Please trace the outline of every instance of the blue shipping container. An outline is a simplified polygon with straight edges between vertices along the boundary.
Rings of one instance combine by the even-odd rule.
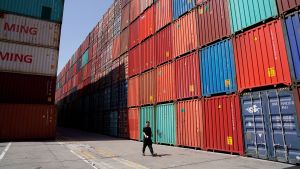
[[[231,40],[227,39],[204,48],[199,52],[200,58],[201,80],[201,87],[203,96],[209,96],[221,93],[231,93],[237,91],[236,79],[236,75],[234,59],[233,48]]]
[[[120,91],[119,98],[119,108],[126,108],[128,107],[127,103],[128,91],[128,81],[126,80],[119,83],[119,93]]]
[[[82,56],[82,61],[81,68],[83,68],[88,62],[89,50],[86,50]]]
[[[292,163],[300,163],[300,135],[297,117],[297,112],[295,104],[295,97],[290,89],[279,89],[277,90],[271,90],[249,93],[244,94],[241,98],[242,110],[243,117],[244,133],[246,153],[248,155],[259,158]]]
[[[288,45],[288,50],[290,58],[290,65],[293,78],[296,81],[300,81],[300,30],[300,12],[293,14],[286,17],[284,21],[285,23],[285,27],[287,35],[286,37],[286,41]]]
[[[195,1],[193,0],[174,0],[172,1],[173,9],[172,7],[173,12],[172,10],[173,16],[173,20],[176,20],[177,19],[182,15],[193,8],[195,5]]]
[[[13,13],[21,15],[26,16],[37,18],[44,20],[52,21],[61,23],[62,21],[63,12],[64,4],[64,0],[1,0],[0,3],[0,11],[4,11],[9,13]]]

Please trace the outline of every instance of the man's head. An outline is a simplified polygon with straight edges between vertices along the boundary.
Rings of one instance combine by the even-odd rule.
[[[146,121],[146,127],[149,127],[150,126],[150,122],[148,121]]]

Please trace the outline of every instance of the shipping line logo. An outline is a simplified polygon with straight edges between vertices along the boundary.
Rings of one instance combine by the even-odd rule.
[[[34,27],[27,26],[25,25],[21,25],[13,24],[5,23],[4,25],[4,29],[5,31],[14,32],[27,34],[34,35],[34,36],[37,35],[38,31],[38,28]]]
[[[245,109],[248,111],[248,112],[252,114],[255,113],[259,112],[261,109],[262,108],[260,108],[256,105],[252,105],[254,106],[251,106]]]
[[[0,51],[0,57],[1,61],[5,61],[18,62],[22,63],[23,62],[31,64],[33,59],[31,58],[33,58],[32,55],[28,55],[15,53],[4,52]]]

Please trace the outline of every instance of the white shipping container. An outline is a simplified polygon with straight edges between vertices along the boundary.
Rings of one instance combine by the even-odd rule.
[[[56,76],[57,69],[58,55],[58,50],[54,49],[40,47],[24,45],[4,42],[0,42],[0,72],[12,72],[30,74],[43,75],[52,76]]]
[[[58,48],[59,46],[60,31],[61,27],[60,24],[50,22],[36,19],[29,18],[21,16],[14,15],[8,14],[2,14],[4,13],[0,14],[0,39],[5,40],[24,43],[48,47]]]

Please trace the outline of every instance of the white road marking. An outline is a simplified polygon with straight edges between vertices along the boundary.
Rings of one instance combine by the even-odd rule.
[[[10,142],[11,143],[7,144],[6,148],[4,150],[1,154],[0,157],[0,162],[2,160],[10,147],[12,143]]]
[[[96,167],[91,163],[83,157],[79,155],[72,150],[69,151],[79,158],[84,161],[84,162],[88,164],[95,169],[99,169]]]

